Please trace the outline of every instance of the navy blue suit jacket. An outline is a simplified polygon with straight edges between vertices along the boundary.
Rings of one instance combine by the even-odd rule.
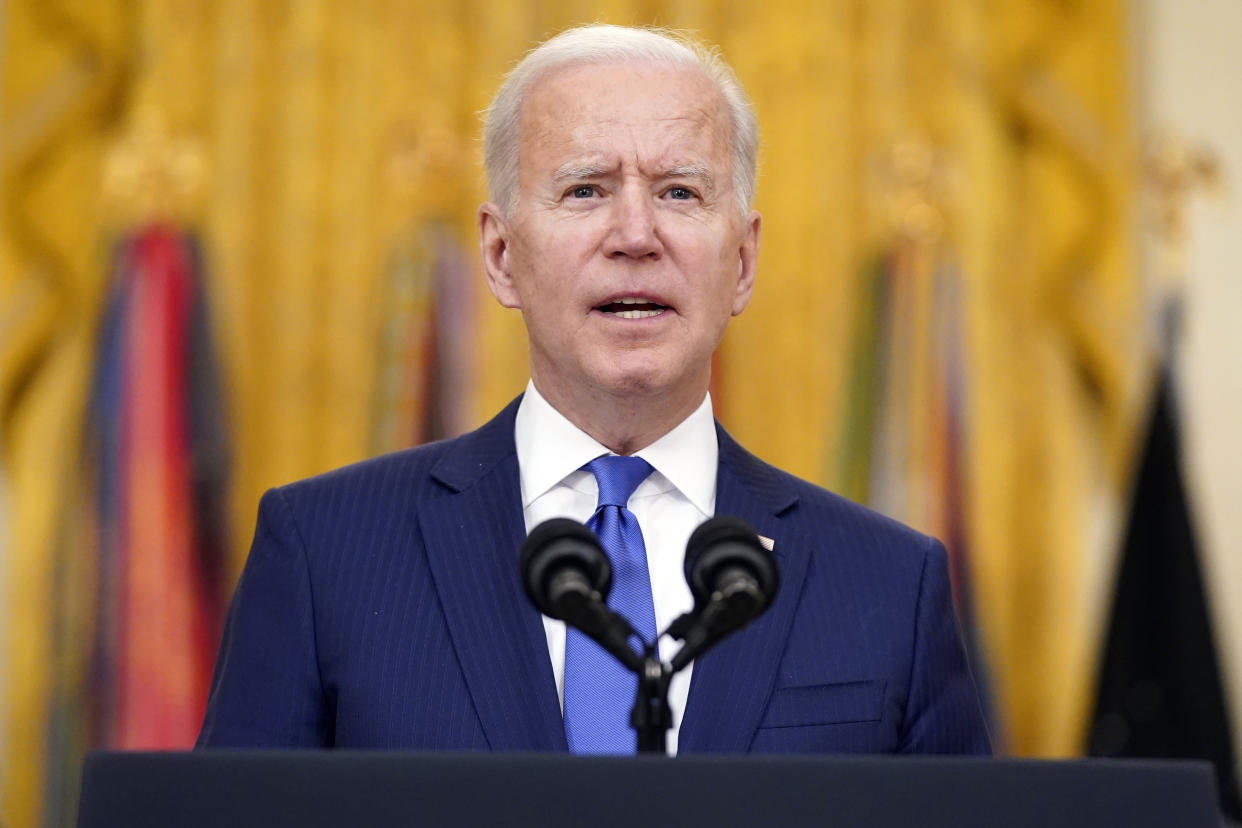
[[[525,534],[513,431],[516,400],[491,422],[463,437],[388,455],[270,491],[262,498],[254,543],[232,602],[198,745],[556,751],[567,749],[542,620],[523,594],[516,557]],[[782,576],[779,594],[767,613],[696,661],[679,738],[679,752],[983,753],[989,744],[951,603],[945,553],[940,543],[761,462],[719,429],[717,513],[740,516],[773,541]]]

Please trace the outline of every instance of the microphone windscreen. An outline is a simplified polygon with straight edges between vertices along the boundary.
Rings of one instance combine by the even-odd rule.
[[[551,617],[559,617],[549,599],[549,586],[554,577],[567,569],[579,572],[591,586],[603,596],[607,596],[611,586],[611,566],[595,534],[583,524],[566,518],[554,518],[537,525],[523,542],[520,552],[520,568],[524,587],[529,599],[542,613]]]
[[[746,521],[732,515],[719,515],[707,520],[694,530],[687,544],[684,566],[685,576],[698,605],[702,606],[708,601],[715,586],[716,577],[727,567],[743,568],[755,581],[760,590],[770,599],[777,590],[778,571],[771,553],[760,542],[756,530]]]

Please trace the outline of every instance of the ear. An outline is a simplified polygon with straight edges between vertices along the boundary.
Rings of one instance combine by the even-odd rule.
[[[491,202],[480,205],[477,215],[480,250],[487,286],[500,305],[507,308],[520,308],[520,301],[509,265],[510,229],[499,208]]]
[[[754,285],[760,237],[761,217],[757,211],[751,211],[746,220],[738,253],[738,278],[732,308],[733,316],[739,315],[749,303]]]

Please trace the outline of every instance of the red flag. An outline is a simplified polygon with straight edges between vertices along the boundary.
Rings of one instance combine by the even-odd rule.
[[[201,513],[193,447],[195,406],[202,403],[202,394],[193,394],[193,367],[204,362],[194,351],[204,338],[193,329],[202,322],[192,243],[168,226],[152,226],[123,246],[105,336],[95,415],[101,431],[100,649],[95,658],[105,706],[96,706],[99,742],[126,749],[186,748],[193,744],[201,722],[219,628],[218,549],[205,549],[201,522],[215,518]]]

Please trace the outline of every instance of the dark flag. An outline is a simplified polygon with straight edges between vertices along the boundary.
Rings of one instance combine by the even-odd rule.
[[[1097,703],[1092,722],[1089,752],[1096,757],[1203,758],[1215,764],[1223,811],[1234,820],[1242,819],[1242,811],[1229,721],[1190,512],[1181,474],[1179,434],[1172,383],[1167,368],[1163,368],[1157,381],[1148,429],[1138,469],[1099,681]]]

